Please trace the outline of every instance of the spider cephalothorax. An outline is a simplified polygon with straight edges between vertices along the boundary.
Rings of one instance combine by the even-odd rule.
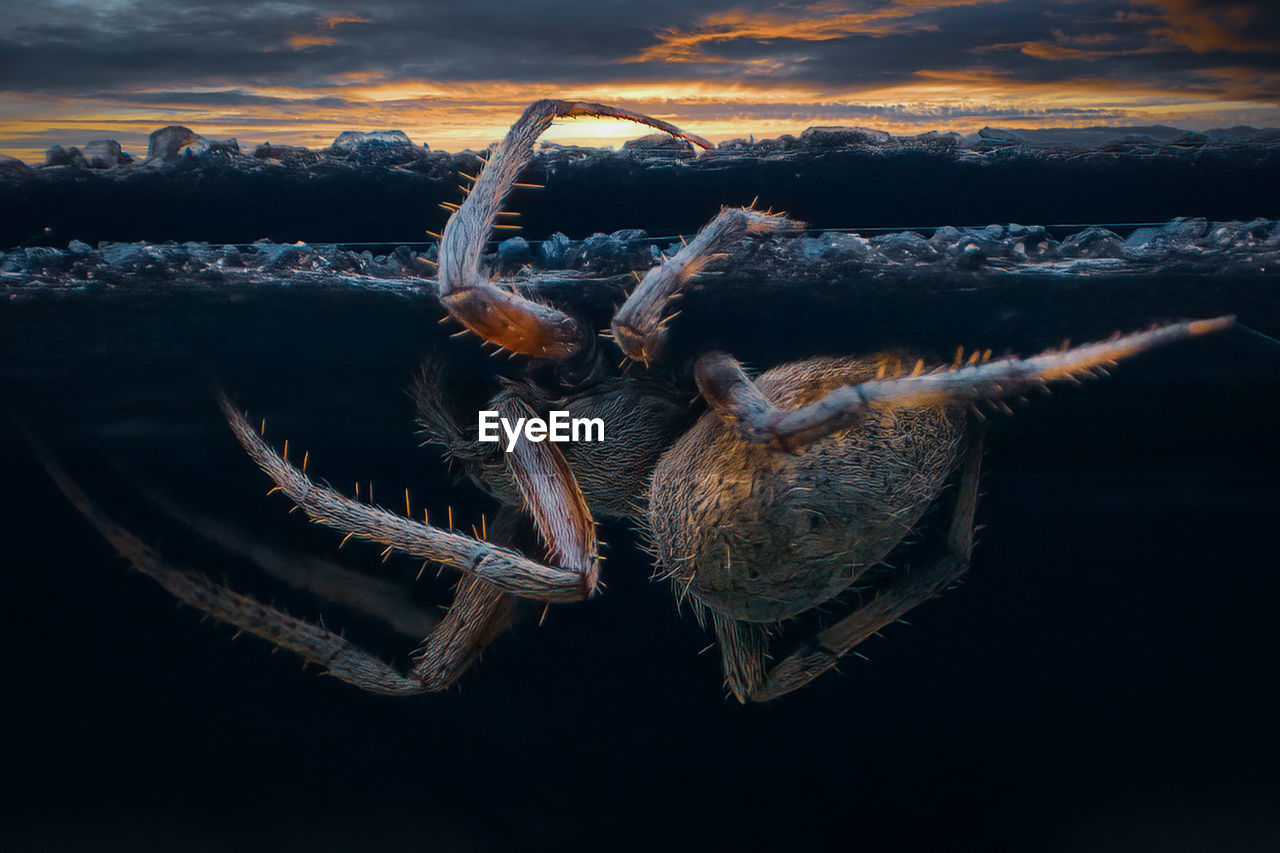
[[[1137,351],[1228,327],[1230,317],[1175,323],[1093,344],[1020,358],[958,353],[952,364],[929,364],[908,353],[847,353],[774,365],[753,380],[729,352],[693,349],[696,357],[669,364],[670,319],[707,266],[746,241],[775,239],[798,224],[780,215],[748,208],[724,209],[692,240],[648,271],[613,317],[607,340],[599,341],[593,321],[493,282],[481,253],[540,135],[556,116],[610,116],[647,124],[707,148],[706,142],[661,121],[600,104],[540,100],[529,107],[494,151],[440,236],[439,299],[447,314],[486,343],[524,358],[525,371],[503,380],[485,405],[512,421],[560,410],[606,423],[604,441],[561,445],[522,438],[507,447],[477,441],[475,415],[453,402],[442,365],[428,361],[414,387],[422,432],[507,509],[495,533],[519,513],[531,520],[546,550],[540,557],[503,546],[501,535],[478,537],[355,500],[323,485],[269,446],[225,396],[222,409],[242,446],[283,492],[315,522],[462,573],[451,610],[428,638],[408,674],[401,674],[335,634],[206,581],[177,576],[143,548],[133,562],[188,603],[316,662],[334,676],[376,693],[405,694],[448,688],[508,624],[517,597],[552,603],[584,600],[598,591],[600,576],[595,517],[629,517],[644,530],[656,560],[656,573],[712,622],[720,644],[726,683],[737,699],[761,701],[792,691],[830,668],[857,643],[956,580],[968,568],[981,453],[980,404],[999,404],[1055,381],[1094,375]],[[857,583],[870,591],[851,611],[772,666],[767,664],[772,627],[835,600]],[[949,485],[943,535],[937,551],[905,572],[873,571],[912,530]]]

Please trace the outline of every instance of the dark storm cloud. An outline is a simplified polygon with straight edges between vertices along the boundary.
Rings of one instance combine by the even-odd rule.
[[[311,98],[290,98],[267,96],[236,90],[199,92],[175,91],[121,92],[102,91],[87,93],[82,97],[97,100],[112,100],[122,103],[156,106],[197,107],[277,106],[345,107],[352,106],[350,100],[332,96],[323,96]]]
[[[46,2],[17,9],[9,26],[0,31],[0,88],[10,91],[80,91],[90,85],[128,87],[245,81],[260,85],[310,86],[330,83],[335,76],[357,72],[383,73],[390,79],[420,77],[457,81],[503,79],[595,81],[604,67],[653,43],[653,29],[692,16],[682,4],[660,2],[620,5],[568,2],[538,5],[497,3],[381,3],[363,6],[357,15],[341,4],[310,1],[286,4],[121,2],[95,6]]]
[[[80,94],[87,90],[250,86],[331,87],[349,74],[375,74],[385,81],[423,78],[441,82],[528,81],[563,86],[684,77],[798,83],[825,88],[881,85],[910,79],[916,72],[984,68],[1031,80],[1067,79],[1084,74],[1159,83],[1225,64],[1276,71],[1280,26],[1280,4],[1175,0],[1138,0],[1126,5],[1092,0],[1049,7],[1035,0],[918,0],[786,5],[758,0],[720,0],[695,6],[682,2],[615,3],[562,0],[538,4],[499,2],[382,2],[362,5],[357,13],[341,2],[109,2],[91,4],[45,0],[11,10],[0,36],[0,89],[11,92]]]
[[[822,40],[789,38],[786,26],[740,26],[741,36],[728,25],[722,38],[701,44],[688,57],[677,60],[705,71],[722,64],[747,80],[784,78],[824,88],[871,86],[905,82],[921,71],[942,72],[983,68],[1017,81],[1038,83],[1091,77],[1172,89],[1205,83],[1204,72],[1227,67],[1268,72],[1280,71],[1280,5],[1229,3],[1200,4],[1178,0],[1139,1],[1118,9],[1116,3],[1085,0],[1051,10],[1036,2],[989,2],[927,10],[911,20],[922,27],[887,33],[850,33]],[[747,62],[772,57],[795,57],[781,68],[764,65],[757,71]],[[1217,34],[1206,38],[1189,28],[1197,21]],[[1259,97],[1278,97],[1275,88],[1262,85],[1253,94]],[[1215,15],[1214,10],[1231,9],[1231,14]],[[1224,17],[1232,26],[1214,24]],[[764,39],[760,30],[774,32]]]

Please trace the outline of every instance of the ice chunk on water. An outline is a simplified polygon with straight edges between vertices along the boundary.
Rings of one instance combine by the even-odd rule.
[[[86,162],[80,150],[73,146],[66,150],[60,145],[56,144],[46,149],[44,165],[48,167],[67,166],[78,168],[86,167]]]
[[[815,237],[801,237],[795,241],[795,246],[803,257],[808,261],[815,261],[821,259],[827,252],[830,247],[828,243]]]
[[[1123,242],[1113,231],[1099,227],[1091,227],[1066,237],[1059,246],[1059,254],[1066,258],[1094,259],[1101,258],[1120,258],[1123,254]]]
[[[805,130],[799,138],[799,144],[808,147],[832,148],[856,145],[878,145],[888,143],[891,137],[887,132],[859,127],[827,126],[815,126]]]
[[[115,140],[106,139],[90,141],[82,148],[81,152],[89,168],[108,169],[121,165],[130,165],[134,162],[131,156],[122,151],[120,144]]]
[[[1052,251],[1056,245],[1049,235],[1047,230],[1041,226],[1025,226],[1014,223],[1006,226],[1004,230],[1007,238],[1011,243],[1014,253],[1024,255],[1030,258],[1038,257]]]
[[[81,148],[73,146],[66,149],[59,145],[53,145],[45,151],[45,167],[66,166],[77,168],[110,169],[123,165],[131,165],[134,161],[133,157],[122,151],[118,141],[107,139],[91,141]]]
[[[530,261],[532,257],[532,250],[530,244],[523,237],[515,236],[502,241],[497,248],[497,266],[501,272],[507,273],[517,270],[522,266]]]
[[[281,145],[273,145],[269,142],[265,142],[254,149],[252,156],[260,160],[275,161],[290,166],[305,166],[316,163],[321,159],[321,155],[304,147]]]
[[[931,261],[937,257],[939,251],[918,233],[908,231],[883,235],[873,238],[872,245],[883,255],[893,261],[902,262],[910,260]]]
[[[665,133],[656,133],[625,141],[621,150],[646,157],[685,159],[694,157],[696,153],[693,145],[687,140],[674,137]]]
[[[240,154],[238,139],[231,137],[226,139],[218,140],[209,139],[203,140],[203,144],[198,143],[190,147],[193,153],[204,155],[217,155],[236,156]]]
[[[956,148],[963,144],[963,137],[957,131],[942,133],[938,131],[930,131],[911,137],[911,141],[919,145],[932,148],[947,149]]]
[[[397,166],[418,162],[427,156],[427,146],[417,147],[402,130],[367,132],[345,131],[339,135],[324,153],[331,157],[345,159],[363,165]]]
[[[1026,138],[1016,132],[1002,128],[984,127],[977,134],[978,140],[982,143],[1001,145],[1021,145],[1027,142]]]
[[[835,252],[847,256],[864,259],[873,254],[873,250],[868,240],[857,234],[837,232],[823,233],[823,237]]]
[[[7,172],[11,172],[20,173],[29,171],[29,168],[22,160],[0,153],[0,173]]]
[[[192,130],[183,126],[168,126],[150,134],[146,162],[149,164],[171,162],[184,154],[186,149],[194,145],[202,145],[207,147],[207,142]]]
[[[407,134],[398,130],[392,131],[376,131],[372,132],[344,131],[337,136],[330,147],[340,151],[354,152],[369,148],[396,148],[413,145]]]
[[[541,263],[547,267],[556,267],[564,262],[569,252],[572,241],[564,233],[556,232],[546,239],[542,241],[538,249],[538,256]]]
[[[1171,250],[1188,250],[1193,248],[1193,243],[1205,235],[1209,228],[1207,220],[1203,218],[1177,218],[1158,228],[1140,228],[1134,231],[1124,243],[1125,254],[1135,258],[1154,253],[1167,253]]]

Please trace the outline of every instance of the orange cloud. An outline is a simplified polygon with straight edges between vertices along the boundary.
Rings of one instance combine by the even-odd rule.
[[[1040,41],[1023,42],[993,45],[980,50],[993,50],[1017,48],[1021,53],[1038,58],[1054,60],[1071,59],[1097,58],[1122,54],[1126,51],[1115,51],[1093,50],[1072,47],[1057,43]]]
[[[1224,97],[1241,101],[1270,101],[1273,107],[1280,99],[1280,71],[1270,71],[1244,66],[1223,66],[1200,71],[1203,76],[1211,79]]]
[[[340,24],[355,23],[369,23],[371,19],[362,16],[354,13],[336,13],[325,18],[325,22],[331,30]]]
[[[296,50],[300,50],[306,47],[332,45],[337,43],[337,39],[331,37],[311,34],[290,35],[286,41],[287,45]]]
[[[1159,9],[1160,25],[1152,27],[1151,34],[1199,53],[1218,50],[1253,52],[1276,50],[1276,44],[1253,39],[1247,31],[1256,12],[1256,4],[1245,2],[1219,2],[1209,5],[1200,0],[1141,0],[1141,4]]]
[[[724,61],[707,52],[712,45],[740,39],[761,40],[786,39],[800,41],[826,41],[853,35],[881,36],[890,34],[936,28],[932,23],[910,21],[915,16],[945,8],[1002,2],[1006,0],[898,0],[887,7],[868,12],[849,12],[844,5],[826,2],[804,7],[792,13],[733,10],[709,15],[689,30],[670,29],[658,34],[659,43],[628,59],[629,62],[709,62]]]
[[[1091,50],[1041,42],[1033,42],[1022,45],[1021,52],[1027,55],[1047,59],[1087,59],[1126,54],[1126,51],[1115,51]]]
[[[974,49],[976,53],[1000,50],[1016,49],[1025,55],[1049,60],[1084,59],[1095,59],[1107,57],[1137,55],[1147,53],[1161,52],[1166,49],[1156,45],[1147,45],[1138,48],[1107,50],[1075,47],[1071,44],[1094,44],[1112,40],[1110,36],[1099,39],[1065,38],[1059,37],[1057,41],[1033,41],[1006,43],[990,45]]]
[[[294,50],[300,50],[308,47],[333,45],[338,43],[338,39],[334,36],[315,33],[302,33],[288,36],[285,43]],[[370,19],[354,13],[344,12],[330,15],[324,18],[323,22],[329,29],[333,29],[342,24],[361,23],[368,23]]]
[[[1115,34],[1069,34],[1059,29],[1053,31],[1054,41],[1043,40],[995,44],[974,49],[974,52],[1015,49],[1027,55],[1047,60],[1094,59],[1115,56],[1165,52],[1187,48],[1200,53],[1216,50],[1249,52],[1263,50],[1274,50],[1275,46],[1250,38],[1245,34],[1256,10],[1239,1],[1205,7],[1202,0],[1135,0],[1138,4],[1161,9],[1161,13],[1118,12],[1112,17],[1115,21],[1144,25],[1148,37],[1147,44],[1139,48],[1119,50],[1088,49],[1077,45],[1096,45],[1114,41]]]

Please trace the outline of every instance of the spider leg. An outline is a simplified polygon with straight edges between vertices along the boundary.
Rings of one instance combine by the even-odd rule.
[[[169,564],[158,553],[113,520],[91,501],[65,471],[38,442],[36,453],[52,480],[75,507],[134,568],[158,583],[178,600],[244,632],[255,635],[296,654],[340,680],[374,693],[393,695],[411,695],[428,689],[421,680],[404,676],[386,663],[332,631],[291,615],[213,582],[201,573]]]
[[[328,601],[350,607],[389,625],[396,633],[417,640],[427,637],[416,657],[409,676],[422,681],[427,691],[446,691],[478,660],[482,651],[510,627],[514,617],[514,597],[472,577],[460,579],[446,615],[440,620],[408,600],[403,589],[395,584],[313,558],[302,559],[258,545],[216,519],[189,512],[172,502],[156,496],[169,515],[228,551],[246,557],[265,573],[296,587],[305,589]],[[514,540],[519,519],[515,510],[504,506],[487,528],[487,540],[505,544]]]
[[[633,112],[601,104],[542,99],[529,106],[494,151],[464,201],[447,222],[440,240],[438,279],[442,304],[452,317],[483,338],[515,353],[551,359],[564,359],[586,346],[595,333],[579,320],[556,309],[494,285],[480,269],[481,254],[500,213],[502,203],[533,156],[533,144],[557,117],[597,116],[618,118],[645,124],[709,149],[711,144],[668,123]]]
[[[576,480],[563,454],[551,443],[531,444],[522,436],[507,457],[508,467],[539,533],[557,563],[582,573],[584,584],[591,590],[598,588],[598,561],[594,522]],[[516,596],[478,577],[463,577],[459,582],[452,606],[442,623],[432,634],[415,663],[412,674],[423,679],[435,689],[446,689],[477,659],[481,651],[509,627],[513,616]],[[537,415],[528,404],[513,396],[504,394],[496,404],[501,416],[510,420]],[[504,507],[491,527],[498,542],[511,538],[518,513]]]
[[[483,650],[509,628],[514,618],[515,596],[497,589],[487,582],[471,577],[463,577],[457,583],[453,600],[445,617],[431,633],[415,657],[410,675],[421,681],[428,691],[445,691],[457,683],[462,674],[477,662]]]
[[[739,702],[767,702],[795,690],[834,667],[843,656],[868,637],[941,592],[968,570],[973,541],[973,520],[977,502],[981,457],[981,424],[970,426],[970,446],[961,466],[950,522],[941,554],[923,566],[906,571],[878,590],[874,599],[836,623],[808,638],[799,649],[765,671],[766,632],[763,626],[717,616],[714,622],[721,647],[726,684]]]
[[[922,362],[911,375],[869,381],[836,389],[820,400],[792,410],[778,410],[747,376],[738,362],[726,352],[712,352],[700,357],[695,366],[695,376],[699,389],[710,406],[745,440],[783,451],[795,451],[835,431],[853,426],[868,412],[923,407],[958,402],[996,401],[1025,394],[1052,381],[1075,380],[1103,373],[1123,359],[1160,345],[1226,329],[1234,323],[1234,317],[1228,317],[1172,323],[1148,330],[1074,348],[1047,352],[1028,358],[1007,358],[924,372]]]
[[[516,598],[475,577],[463,577],[458,580],[449,610],[415,655],[410,675],[422,681],[429,691],[442,691],[451,688],[467,670],[477,662],[483,650],[508,629],[514,621]],[[519,517],[515,509],[503,507],[487,529],[490,541],[509,542],[514,539]]]
[[[767,675],[767,660],[769,645],[769,630],[764,624],[736,620],[712,610],[712,622],[720,650],[725,685],[738,701],[745,704],[765,682]]]
[[[661,357],[668,333],[667,323],[672,315],[671,301],[689,288],[707,264],[748,234],[767,234],[802,227],[800,223],[778,214],[772,214],[748,208],[725,208],[676,254],[648,272],[615,315],[611,325],[612,334],[627,356],[647,364]]]
[[[507,464],[524,501],[524,508],[532,517],[536,528],[556,564],[580,574],[585,598],[597,589],[599,578],[598,544],[595,533],[595,522],[576,478],[564,454],[550,441],[532,443],[522,434],[511,451],[505,455]],[[495,403],[500,416],[511,422],[538,415],[529,404],[512,395],[502,395]]]
[[[547,565],[489,541],[415,521],[382,508],[361,503],[311,479],[269,447],[224,394],[218,399],[230,427],[246,452],[275,483],[312,521],[387,547],[395,551],[449,567],[485,581],[502,592],[549,602],[579,601],[589,597],[597,588],[598,572],[594,527],[581,492],[562,454],[553,444],[520,442],[514,453],[505,454],[545,543],[562,565]]]
[[[106,515],[82,490],[42,444],[33,438],[38,459],[62,493],[132,567],[158,583],[178,600],[223,623],[292,652],[338,679],[371,693],[402,696],[449,690],[479,658],[481,652],[511,626],[516,598],[475,577],[461,578],[447,614],[430,630],[407,676],[337,633],[220,585],[200,572],[171,564],[145,543]],[[509,509],[501,511],[488,531],[501,542],[514,535],[517,513]],[[265,554],[251,554],[260,567],[275,573],[264,561]],[[373,580],[356,574],[354,582]],[[343,577],[343,584],[353,584],[353,577]]]
[[[435,614],[409,600],[401,586],[390,581],[345,568],[328,560],[291,554],[255,540],[245,532],[220,519],[189,510],[153,489],[144,488],[144,492],[171,518],[224,551],[249,561],[260,571],[292,587],[306,591],[326,601],[355,610],[382,623],[399,635],[417,641],[429,633],[440,621]]]

